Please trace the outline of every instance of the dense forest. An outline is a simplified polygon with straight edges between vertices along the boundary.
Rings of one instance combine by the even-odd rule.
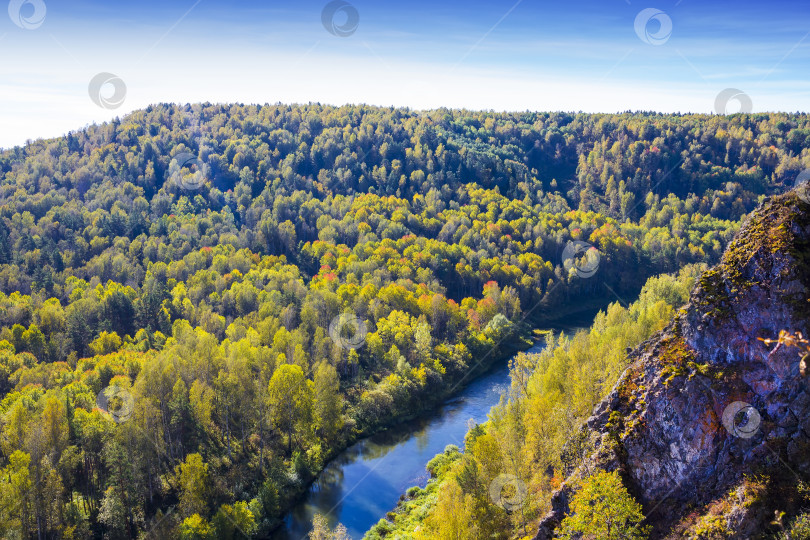
[[[466,435],[464,454],[456,445],[450,445],[427,465],[432,478],[424,490],[414,486],[389,519],[382,519],[365,537],[370,540],[385,538],[448,539],[511,538],[515,532],[531,537],[531,525],[546,511],[551,494],[581,458],[586,446],[582,425],[592,413],[594,406],[608,394],[628,364],[626,350],[636,346],[669,323],[677,309],[687,301],[692,287],[705,269],[703,265],[688,265],[677,275],[666,275],[650,278],[643,288],[638,300],[626,307],[617,301],[598,314],[591,329],[579,331],[574,336],[547,334],[545,351],[538,354],[519,353],[510,363],[511,387],[490,414],[490,421],[473,427]],[[615,527],[614,537],[589,524],[566,538],[579,538],[587,531],[586,538],[647,538]],[[632,501],[620,481],[599,495],[616,507],[621,495]],[[605,521],[607,513],[601,506],[592,511]],[[493,498],[491,485],[501,482],[501,491]],[[582,519],[585,512],[579,511],[575,514]]]
[[[647,277],[718,259],[745,215],[766,197],[791,187],[801,171],[810,167],[810,120],[807,115],[767,114],[724,116],[638,114],[490,113],[456,110],[417,111],[367,107],[205,105],[157,105],[113,122],[0,152],[0,536],[23,538],[223,538],[266,537],[328,459],[356,439],[429,408],[481,370],[521,347],[528,329],[561,316],[637,295]]]

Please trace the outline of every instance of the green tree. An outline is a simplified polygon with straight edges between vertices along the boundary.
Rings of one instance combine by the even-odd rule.
[[[416,344],[416,355],[417,365],[422,363],[427,364],[429,363],[432,347],[432,340],[430,332],[430,326],[426,323],[420,323],[416,328],[414,335]]]
[[[647,538],[650,527],[641,525],[644,519],[641,505],[633,499],[624,486],[617,471],[611,472],[601,471],[584,481],[580,491],[574,495],[570,505],[571,511],[561,524],[559,538],[563,540],[584,539],[613,540],[625,539],[638,540]]]
[[[327,362],[321,362],[316,371],[314,381],[314,396],[315,416],[319,431],[327,442],[332,442],[343,425],[342,410],[342,399],[339,393],[340,385],[336,368]]]
[[[268,385],[268,398],[272,423],[287,435],[288,449],[288,454],[292,456],[293,433],[305,434],[311,429],[313,412],[313,382],[306,379],[301,367],[296,365],[284,364],[275,371]]]

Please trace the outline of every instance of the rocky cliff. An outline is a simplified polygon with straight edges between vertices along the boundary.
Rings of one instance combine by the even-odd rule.
[[[784,330],[809,335],[810,307],[810,206],[792,193],[768,201],[749,217],[718,266],[705,273],[686,306],[665,329],[630,353],[631,364],[608,397],[598,405],[585,427],[591,447],[553,498],[553,511],[542,520],[536,539],[552,538],[554,529],[568,511],[568,501],[580,478],[598,468],[621,471],[626,486],[642,505],[654,538],[750,538],[778,532],[785,521],[805,504],[802,481],[810,475],[810,387],[800,368],[800,349],[786,344],[776,347],[759,339],[774,339]]]

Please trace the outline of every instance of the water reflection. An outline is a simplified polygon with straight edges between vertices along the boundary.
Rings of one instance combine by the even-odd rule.
[[[366,531],[396,505],[401,494],[412,485],[425,486],[429,477],[425,469],[426,463],[449,444],[455,444],[461,447],[469,419],[479,422],[486,420],[489,410],[496,404],[509,385],[508,369],[505,364],[473,382],[457,397],[448,401],[431,416],[407,423],[359,442],[351,447],[329,464],[307,495],[288,515],[283,526],[274,536],[274,540],[300,540],[306,537],[311,527],[311,520],[317,512],[327,516],[331,527],[339,522],[344,524],[353,539],[359,540]],[[543,347],[537,346],[531,350],[538,351]]]

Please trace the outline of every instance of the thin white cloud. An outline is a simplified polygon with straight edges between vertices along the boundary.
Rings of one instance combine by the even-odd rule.
[[[58,136],[93,122],[101,122],[156,102],[347,103],[406,106],[419,109],[443,106],[501,110],[560,110],[598,112],[657,110],[664,112],[711,112],[717,92],[726,87],[739,87],[751,96],[756,110],[806,110],[810,85],[804,75],[810,47],[802,43],[772,72],[773,67],[796,42],[782,33],[760,40],[719,32],[696,38],[694,27],[711,26],[709,20],[677,19],[672,39],[662,47],[647,46],[635,37],[630,18],[626,29],[616,25],[621,16],[592,15],[606,20],[597,33],[527,29],[518,11],[482,41],[451,75],[450,70],[489,26],[459,19],[454,26],[448,12],[446,32],[436,23],[424,28],[413,23],[390,26],[370,23],[388,17],[383,8],[365,10],[360,32],[346,40],[326,34],[317,18],[290,20],[289,10],[251,12],[255,17],[221,10],[226,16],[215,25],[195,10],[144,57],[187,8],[163,9],[160,16],[136,23],[122,17],[99,24],[98,20],[49,21],[47,31],[10,34],[0,45],[0,147],[22,144],[28,139]],[[101,71],[115,73],[125,81],[129,92],[122,108],[110,111],[95,106],[88,96],[88,82]],[[733,17],[721,23],[732,27],[742,23]]]

